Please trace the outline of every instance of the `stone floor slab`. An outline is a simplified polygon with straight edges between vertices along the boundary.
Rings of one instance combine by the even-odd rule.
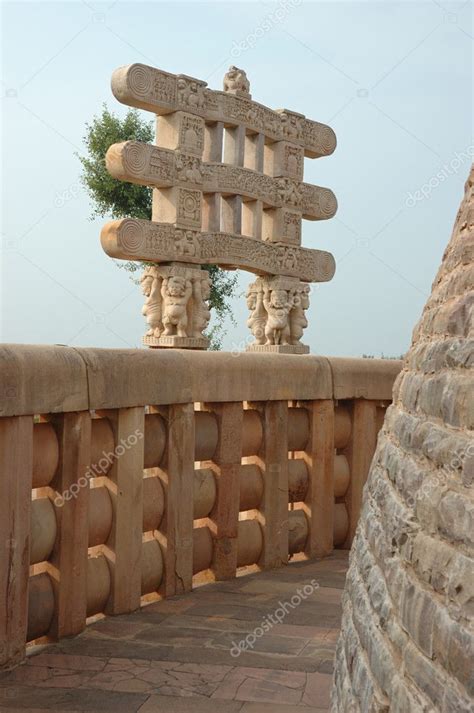
[[[339,552],[320,562],[298,562],[277,570],[255,573],[227,582],[204,585],[191,593],[156,602],[130,615],[104,619],[91,625],[80,635],[33,651],[25,663],[12,671],[0,673],[0,711],[6,713],[71,713],[151,713],[171,710],[180,713],[302,713],[306,711],[328,712],[333,660],[341,614],[340,601],[348,558]],[[312,579],[320,584],[313,593],[273,621],[271,615]],[[233,644],[246,640],[250,645],[236,657]],[[264,620],[272,622],[267,631],[260,628]]]
[[[149,698],[138,711],[138,713],[235,713],[239,713],[242,709],[243,703],[235,701],[215,701],[211,699],[203,699],[163,696],[159,695],[149,696]]]

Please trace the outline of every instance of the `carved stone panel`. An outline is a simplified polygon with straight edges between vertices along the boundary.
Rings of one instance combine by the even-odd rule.
[[[223,163],[204,162],[195,155],[185,151],[177,151],[133,141],[111,145],[106,156],[106,166],[111,175],[119,179],[150,186],[163,187],[179,185],[198,185],[206,193],[217,192],[222,195],[239,195],[252,200],[260,200],[265,207],[278,207],[285,206],[288,210],[299,211],[302,217],[312,220],[322,220],[331,218],[337,211],[337,200],[332,191],[327,188],[304,183],[287,176],[273,177],[250,169]],[[280,226],[272,236],[264,238],[277,242],[282,231]],[[165,212],[153,213],[156,220],[169,220],[161,216]]]
[[[171,114],[157,117],[157,144],[162,147],[179,151],[201,157],[204,147],[204,121],[201,117],[181,111],[178,111]]]
[[[271,147],[273,154],[272,176],[277,177],[287,177],[292,178],[298,181],[302,181],[304,169],[304,152],[302,148],[294,144],[286,142],[275,142]]]
[[[241,268],[260,275],[284,275],[297,277],[306,282],[325,282],[331,280],[335,271],[334,257],[329,252],[280,244],[269,244],[250,237],[221,233],[205,233],[198,231],[183,231],[168,223],[159,223],[135,219],[125,219],[110,222],[104,226],[101,235],[102,247],[109,256],[120,259],[149,261],[159,263],[169,262],[182,258],[186,263],[201,264],[215,264],[230,268]],[[191,247],[183,253],[184,238]]]
[[[248,129],[263,133],[274,141],[289,141],[303,147],[306,156],[314,158],[331,154],[336,146],[336,136],[329,126],[309,120],[302,115],[288,110],[274,111],[243,96],[226,91],[214,91],[207,88],[205,82],[182,75],[173,75],[139,63],[117,69],[112,75],[112,90],[116,98],[124,104],[147,110],[159,115],[164,115],[181,110],[200,116],[210,121],[222,121],[228,124],[243,124]]]
[[[153,193],[153,216],[154,220],[166,223],[171,223],[178,227],[201,228],[201,213],[202,191],[187,189],[179,187],[156,189]]]
[[[285,208],[280,208],[276,209],[268,209],[263,212],[262,237],[263,240],[270,243],[283,243],[297,246],[301,245],[301,228],[302,216],[301,212],[289,210]]]

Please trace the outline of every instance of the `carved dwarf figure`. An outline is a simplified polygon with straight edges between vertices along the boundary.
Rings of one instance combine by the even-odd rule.
[[[224,75],[223,88],[225,92],[230,92],[234,93],[241,92],[247,94],[250,92],[250,84],[245,71],[234,66],[230,66],[228,72]]]
[[[164,336],[169,336],[176,335],[180,337],[187,337],[187,331],[188,319],[187,310],[188,302],[192,292],[192,284],[190,280],[180,276],[172,275],[163,279],[161,290],[161,294],[163,301],[163,313],[162,320],[164,328]]]
[[[161,293],[160,295],[161,280],[155,268],[150,266],[145,269],[141,277],[140,282],[142,286],[142,291],[146,299],[142,309],[142,314],[146,317],[146,321],[149,326],[149,330],[145,333],[149,336],[159,337],[162,331],[163,327],[161,316]]]
[[[210,320],[211,314],[207,301],[210,297],[210,280],[207,276],[204,278],[196,278],[193,283],[193,336],[197,338],[202,338],[203,336],[202,332],[207,326]]]
[[[247,325],[255,338],[255,343],[262,346],[265,342],[265,325],[267,315],[263,303],[263,286],[252,283],[248,288],[246,296],[247,306],[251,313],[247,321]]]
[[[270,289],[265,286],[263,301],[267,314],[267,320],[265,328],[266,345],[288,345],[290,336],[289,320],[288,317],[293,305],[293,301],[290,297],[287,290],[281,289]]]
[[[292,345],[296,345],[300,344],[300,340],[303,335],[304,330],[308,324],[305,314],[305,310],[309,309],[309,295],[310,289],[309,285],[305,284],[294,294],[293,301],[293,307],[290,313],[290,342]]]

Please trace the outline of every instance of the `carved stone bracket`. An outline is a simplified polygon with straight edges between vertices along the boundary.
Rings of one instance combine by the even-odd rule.
[[[149,328],[143,340],[146,345],[154,347],[165,347],[206,349],[210,342],[202,333],[207,326],[210,318],[210,311],[207,301],[210,295],[210,279],[207,271],[176,264],[167,266],[148,266],[144,271],[141,278],[142,291],[146,299],[142,311]]]
[[[307,325],[305,313],[309,306],[309,285],[298,280],[286,277],[260,278],[250,284],[246,294],[250,315],[247,324],[255,338],[255,342],[247,347],[248,351],[291,353],[300,354],[309,352],[309,347],[299,342]]]

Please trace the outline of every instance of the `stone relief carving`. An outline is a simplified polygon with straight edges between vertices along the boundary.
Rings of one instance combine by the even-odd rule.
[[[277,188],[281,201],[286,204],[296,207],[302,206],[303,198],[300,185],[296,182],[288,178],[283,177],[277,179]]]
[[[182,268],[175,266],[161,268],[149,265],[144,271],[141,278],[142,291],[146,298],[142,311],[149,327],[146,336],[157,339],[167,337],[204,339],[202,332],[208,325],[211,313],[207,302],[210,296],[210,280],[207,272],[199,269],[187,268]]]
[[[247,325],[249,328],[255,339],[255,343],[262,346],[265,342],[265,327],[267,314],[263,304],[263,290],[259,284],[255,282],[248,287],[246,295],[247,306],[250,312],[250,315],[247,321]]]
[[[202,152],[204,145],[204,132],[202,120],[201,118],[186,114],[182,116],[180,125],[179,136],[179,144],[180,148],[189,150],[200,155]]]
[[[148,169],[151,175],[166,182],[171,181],[173,177],[173,159],[172,154],[167,154],[159,149],[154,149],[149,158],[149,167]]]
[[[175,167],[177,180],[182,181],[200,184],[202,182],[201,161],[199,158],[181,153],[175,153]]]
[[[148,266],[144,271],[140,280],[142,287],[142,291],[146,299],[142,309],[142,313],[145,317],[150,329],[145,333],[149,336],[159,337],[162,331],[163,327],[161,316],[162,316],[161,293],[161,280],[156,267]]]
[[[210,297],[211,285],[210,278],[208,275],[193,281],[193,297],[194,301],[193,322],[192,336],[198,338],[203,336],[202,332],[206,329],[210,320],[211,314],[208,304]]]
[[[289,140],[293,141],[301,139],[302,133],[302,123],[303,117],[297,116],[291,113],[285,111],[280,113],[281,129],[282,127],[283,136]]]
[[[283,229],[283,234],[286,240],[298,246],[301,242],[301,218],[300,214],[292,213],[288,211],[284,211],[283,220],[284,224]]]
[[[274,177],[246,168],[220,163],[208,163],[195,156],[183,151],[175,151],[138,142],[131,141],[112,145],[107,153],[107,167],[110,173],[117,178],[137,183],[147,183],[157,188],[171,186],[177,183],[187,183],[199,186],[205,192],[227,192],[237,195],[243,195],[263,202],[265,206],[278,207],[284,206],[300,210],[303,215],[311,219],[327,219],[333,216],[337,209],[337,202],[333,192],[326,188],[303,183],[286,176]],[[197,213],[191,218],[196,206],[191,207],[190,191],[187,198],[183,198],[186,204],[187,219],[196,223],[200,218]]]
[[[303,284],[300,289],[297,289],[294,295],[293,302],[293,307],[290,314],[290,341],[292,345],[296,345],[300,343],[300,340],[303,335],[304,330],[308,325],[305,312],[309,307],[309,300],[310,286],[307,284]]]
[[[191,231],[184,231],[168,223],[157,223],[129,218],[119,221],[112,221],[104,226],[101,236],[102,245],[106,253],[115,258],[162,262],[168,262],[178,259],[191,263],[202,264],[217,264],[225,266],[237,266],[259,274],[287,275],[297,277],[309,282],[325,282],[331,280],[335,271],[334,257],[328,252],[278,244],[271,244],[246,236],[239,236],[226,233],[203,233],[197,230]],[[185,245],[189,246],[185,252]]]
[[[163,335],[166,336],[176,335],[180,337],[192,336],[187,334],[188,318],[187,306],[192,293],[192,284],[190,280],[178,275],[171,275],[163,279],[161,290],[163,314],[162,318],[164,330]]]
[[[178,75],[177,80],[177,99],[179,104],[190,109],[203,109],[205,104],[204,91],[205,83],[193,79]]]
[[[299,179],[302,177],[303,171],[303,163],[301,150],[297,147],[286,144],[284,150],[284,166],[287,173]]]
[[[184,189],[180,189],[177,210],[177,222],[192,224],[195,227],[200,227],[201,223],[201,192]]]
[[[265,327],[266,345],[288,345],[290,336],[289,319],[289,314],[292,308],[292,300],[288,291],[281,289],[271,289],[265,285],[264,290],[263,304],[267,313],[267,318]]]
[[[296,279],[274,277],[276,278],[259,278],[249,286],[246,295],[250,315],[247,324],[255,338],[255,345],[259,347],[299,347],[306,348],[299,342],[307,325],[305,312],[309,307],[309,286]]]
[[[176,257],[199,257],[200,253],[200,248],[199,241],[197,237],[197,234],[192,231],[186,231],[176,230],[174,236],[175,241],[174,244],[175,253]]]
[[[173,104],[176,100],[176,81],[174,76],[162,73],[158,73],[154,77],[153,88],[155,96],[168,104]]]
[[[214,121],[235,121],[255,130],[263,132],[274,140],[289,140],[303,146],[309,158],[331,154],[336,146],[336,136],[330,127],[285,110],[279,113],[255,102],[246,100],[245,96],[248,90],[230,89],[234,81],[240,86],[244,86],[243,79],[247,80],[244,72],[235,68],[236,75],[227,80],[229,89],[219,92],[205,88],[207,83],[181,75],[173,75],[151,67],[137,63],[115,71],[112,80],[112,89],[115,95],[123,103],[160,114],[182,109]]]

